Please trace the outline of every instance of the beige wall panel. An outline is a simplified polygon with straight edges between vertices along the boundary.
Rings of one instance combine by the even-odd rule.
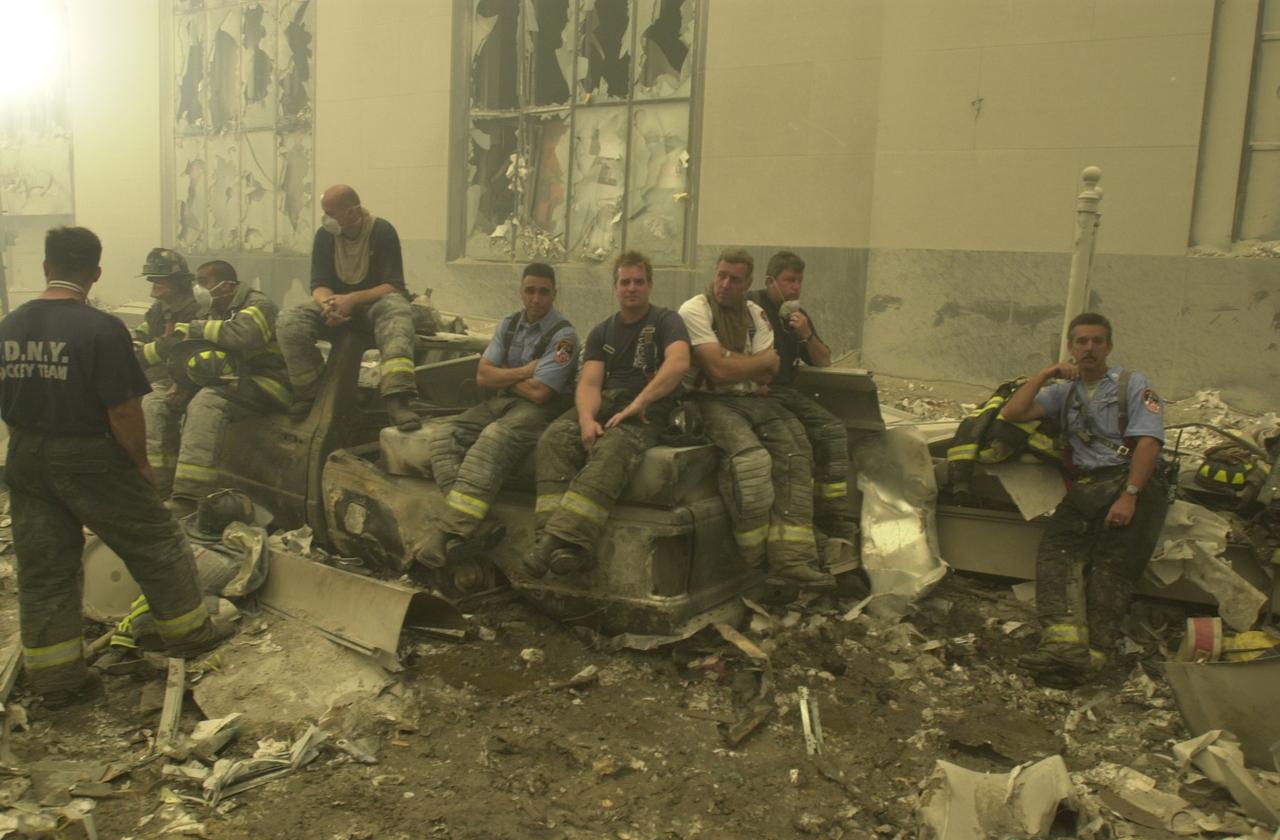
[[[159,65],[159,9],[157,0],[133,0],[127,13],[101,0],[74,0],[70,4],[70,65],[69,105],[72,113],[76,223],[93,229],[103,241],[103,276],[93,293],[109,305],[148,298],[150,287],[138,275],[148,250],[161,244],[160,99],[156,69]]]
[[[809,104],[810,128],[807,140],[808,152],[815,154],[871,153],[875,151],[878,120],[881,63],[879,59],[866,59],[857,61],[815,63],[812,67]],[[773,120],[766,114],[761,123],[761,129],[765,131]]]
[[[1011,251],[1068,251],[1071,241],[1070,222],[1078,173],[1071,151],[1032,151],[966,152],[882,152],[877,156],[871,247]]]
[[[1118,0],[1104,0],[1095,4],[1093,38],[1102,39],[1191,34],[1207,34],[1211,32],[1214,9],[1214,0]],[[1238,0],[1225,0],[1229,4]]]
[[[975,49],[934,52],[904,52],[888,54],[882,59],[879,131],[877,145],[882,150],[912,150],[971,149],[974,141],[974,109],[971,103],[978,95],[980,51]]]
[[[371,98],[362,102],[360,123],[354,127],[361,145],[363,163],[368,166],[383,168],[413,167],[446,165],[448,153],[449,92],[425,91],[418,94]],[[387,130],[379,130],[377,126],[386,126]]]
[[[702,152],[705,157],[783,155],[804,153],[812,129],[809,112],[811,64],[789,64],[708,69],[703,110],[703,139]],[[841,103],[832,103],[832,107],[842,111]]]
[[[1102,229],[1097,248],[1099,253],[1181,255],[1186,253],[1194,192],[1197,150],[1192,148],[1109,149],[1083,150],[1077,152],[1075,174],[1086,165],[1098,165],[1104,173],[1101,185],[1104,189]]]
[[[767,64],[789,64],[798,61],[831,61],[878,57],[881,49],[881,20],[883,0],[805,0],[800,4],[781,3],[776,0],[714,0],[709,4],[708,45],[706,63],[707,69]]]
[[[1091,39],[1095,18],[1095,0],[1055,0],[1048,2],[1041,0],[1010,0],[988,8],[989,14],[981,35],[983,45],[1039,44]]]
[[[703,243],[785,243],[798,246],[866,247],[869,222],[870,194],[874,163],[873,155],[706,158],[701,173],[699,240]]]
[[[440,240],[447,221],[447,190],[448,166],[424,166],[396,169],[397,181],[381,212],[396,224],[399,233],[403,239],[428,240]],[[406,272],[425,282],[432,271],[430,267],[406,265]]]
[[[1094,146],[1189,146],[1198,144],[1209,40],[1202,35],[1170,37],[987,48],[983,50],[981,89],[983,108],[977,124],[978,148],[1064,148]]]
[[[904,51],[933,51],[972,48],[982,45],[989,22],[994,20],[1009,7],[1009,0],[889,0],[884,11],[884,55],[888,55]]]

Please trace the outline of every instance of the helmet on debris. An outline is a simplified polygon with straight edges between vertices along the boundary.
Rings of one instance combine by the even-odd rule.
[[[195,513],[186,519],[186,531],[192,539],[202,542],[217,542],[221,540],[224,530],[234,521],[265,528],[274,519],[270,512],[256,505],[248,495],[241,491],[232,489],[220,489],[199,500]]]
[[[223,384],[233,381],[237,378],[235,361],[229,353],[211,342],[202,340],[186,340],[178,343],[171,353],[168,368],[172,379],[180,385],[193,389]]]
[[[190,291],[195,277],[190,271],[186,260],[181,254],[170,249],[157,247],[151,250],[148,254],[141,273],[149,282],[166,281],[175,286]]]
[[[1209,489],[1238,491],[1244,488],[1254,467],[1252,461],[1243,463],[1220,459],[1206,455],[1195,476],[1196,483]]]

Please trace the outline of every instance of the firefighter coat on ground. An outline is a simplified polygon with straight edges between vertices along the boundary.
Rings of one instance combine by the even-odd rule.
[[[579,341],[573,326],[554,308],[538,321],[529,325],[520,311],[504,318],[484,354],[484,358],[498,367],[514,368],[539,360],[533,377],[557,394],[543,404],[535,404],[509,388],[458,415],[432,424],[429,433],[432,475],[448,506],[440,524],[442,532],[464,538],[471,537],[486,517],[504,481],[530,452],[549,423],[565,409],[565,395],[571,391]]]
[[[706,434],[722,453],[719,476],[720,490],[734,525],[734,536],[745,563],[758,565],[767,558],[769,570],[777,572],[795,566],[817,567],[817,553],[813,524],[812,450],[806,436],[797,433],[795,421],[778,404],[757,394],[753,382],[736,383],[728,388],[707,383],[694,367],[686,383],[698,402]],[[679,310],[689,332],[692,347],[720,341],[707,294],[701,294],[685,302]],[[760,306],[747,300],[751,323],[743,353],[753,355],[773,348],[773,332]]]
[[[237,372],[234,382],[200,388],[183,411],[174,407],[161,391],[154,391],[142,400],[147,422],[148,458],[157,477],[160,493],[199,498],[217,488],[223,431],[232,420],[253,414],[285,411],[291,402],[287,370],[274,334],[278,308],[265,294],[241,283],[225,312],[214,312],[210,319],[194,321],[182,327],[188,339],[207,341],[224,351]]]
[[[169,374],[164,359],[164,339],[173,337],[175,326],[208,316],[208,308],[193,296],[188,295],[172,307],[157,300],[153,302],[144,317],[143,322],[133,329],[132,333],[137,356],[145,371],[149,381],[158,386],[170,384]]]
[[[1133,519],[1126,527],[1104,527],[1108,511],[1127,483],[1130,444],[1138,437],[1151,437],[1163,443],[1163,403],[1143,374],[1135,372],[1123,376],[1121,367],[1112,367],[1090,395],[1082,381],[1057,383],[1041,390],[1035,401],[1065,429],[1076,474],[1066,496],[1051,517],[1037,552],[1036,605],[1043,625],[1042,644],[1084,645],[1104,653],[1116,643],[1131,594],[1154,550],[1167,511],[1167,487],[1158,467],[1137,497]],[[1082,577],[1086,564],[1089,570],[1086,581]]]
[[[196,582],[192,552],[177,523],[111,433],[107,410],[147,392],[148,384],[134,354],[128,331],[119,320],[75,300],[37,300],[25,304],[0,322],[0,339],[6,375],[0,382],[0,409],[11,430],[5,476],[10,493],[18,577],[21,635],[27,679],[34,692],[77,691],[87,678],[80,600],[85,526],[121,557],[151,603],[159,634],[173,656],[217,638]]]
[[[365,226],[357,239],[349,240],[320,229],[316,231],[311,258],[311,289],[327,288],[338,295],[389,285],[398,289],[354,310],[352,316],[371,326],[375,342],[380,352],[380,392],[383,397],[404,394],[416,397],[414,366],[415,334],[412,309],[406,294],[400,242],[396,230],[388,221],[366,214]],[[335,329],[346,329],[348,325],[332,328],[326,326],[321,306],[312,299],[283,313],[279,325],[279,342],[287,365],[294,398],[300,401],[312,401],[325,363],[315,341]]]
[[[824,534],[854,542],[857,533],[856,518],[849,498],[848,485],[849,457],[847,429],[842,421],[794,385],[797,365],[801,362],[811,364],[807,343],[801,341],[795,330],[782,323],[778,307],[773,302],[765,288],[749,293],[749,298],[759,304],[769,320],[775,336],[775,346],[780,358],[779,372],[770,383],[767,397],[796,418],[801,425],[813,451],[814,495],[814,523]],[[817,338],[817,331],[810,317],[813,336]]]
[[[657,443],[675,403],[674,394],[647,407],[644,421],[632,416],[602,434],[587,452],[583,447],[576,407],[554,421],[538,441],[536,452],[537,491],[535,521],[537,530],[593,552],[618,498],[646,451]],[[601,407],[595,417],[602,425],[632,402],[663,365],[666,348],[675,341],[688,342],[688,332],[676,311],[653,306],[640,321],[626,326],[618,313],[593,328],[586,341],[583,362],[602,361],[605,366]]]

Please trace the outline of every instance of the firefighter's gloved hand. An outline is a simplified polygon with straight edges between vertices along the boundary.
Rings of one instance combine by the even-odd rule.
[[[206,321],[202,320],[196,320],[187,325],[187,332],[186,337],[189,339],[203,339]]]

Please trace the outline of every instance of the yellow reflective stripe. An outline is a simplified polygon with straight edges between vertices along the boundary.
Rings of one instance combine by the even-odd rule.
[[[405,372],[412,374],[414,370],[413,360],[406,357],[392,357],[382,361],[380,368],[381,374],[385,376],[391,374]]]
[[[202,603],[186,613],[171,619],[163,619],[155,617],[156,624],[160,634],[166,640],[180,639],[201,628],[208,619],[208,611]]]
[[[994,408],[998,408],[1003,405],[1006,400],[1003,396],[995,395],[986,402],[967,414],[967,417],[975,418],[980,416],[989,410]]]
[[[564,494],[562,505],[564,509],[596,523],[604,523],[608,517],[608,510],[593,500],[575,491],[570,491]]]
[[[176,476],[179,478],[188,478],[201,481],[216,481],[219,475],[218,469],[182,462],[176,464]]]
[[[813,543],[815,538],[813,528],[809,526],[793,525],[779,525],[769,528],[768,539],[775,542],[792,542]]]
[[[1034,449],[1046,452],[1054,452],[1054,442],[1050,437],[1038,432],[1033,432],[1029,435],[1028,442],[1028,446]]]
[[[307,371],[296,372],[290,371],[290,377],[291,381],[295,387],[304,387],[313,384],[317,379],[320,372],[320,368],[315,368]]]
[[[1041,639],[1041,644],[1087,644],[1088,638],[1087,628],[1069,624],[1055,624],[1045,627]]]
[[[264,313],[257,306],[252,306],[242,310],[241,314],[248,314],[255,322],[265,342],[270,340],[270,328]]]
[[[145,344],[142,349],[144,357],[148,364],[153,365],[159,364],[162,360],[155,341]]]
[[[251,376],[251,380],[265,391],[282,406],[288,407],[292,400],[290,393],[281,383],[267,376]]]
[[[147,459],[150,466],[157,469],[169,469],[175,466],[177,455],[173,453],[155,452],[147,451]]]
[[[151,328],[149,324],[144,322],[134,329],[134,335],[139,339],[146,339],[151,337]]]
[[[848,485],[847,481],[839,481],[841,482],[819,483],[816,485],[820,499],[828,500],[848,496]]]
[[[978,444],[962,444],[951,447],[947,451],[947,461],[974,460],[977,456]]]
[[[83,657],[83,639],[78,635],[70,639],[52,645],[34,648],[24,647],[24,667],[29,671],[51,668],[69,664],[77,661]]]
[[[220,332],[224,322],[218,320],[209,320],[204,323],[203,332],[203,338],[212,342],[217,343]]]
[[[488,513],[490,506],[486,501],[461,493],[456,490],[451,490],[446,500],[449,506],[463,514],[476,519],[483,519]]]
[[[559,507],[564,494],[562,493],[552,493],[537,495],[535,503],[535,513],[541,513],[551,512]]]
[[[768,525],[763,525],[757,528],[735,531],[734,535],[735,541],[741,548],[753,548],[762,545],[765,541],[768,535]]]

